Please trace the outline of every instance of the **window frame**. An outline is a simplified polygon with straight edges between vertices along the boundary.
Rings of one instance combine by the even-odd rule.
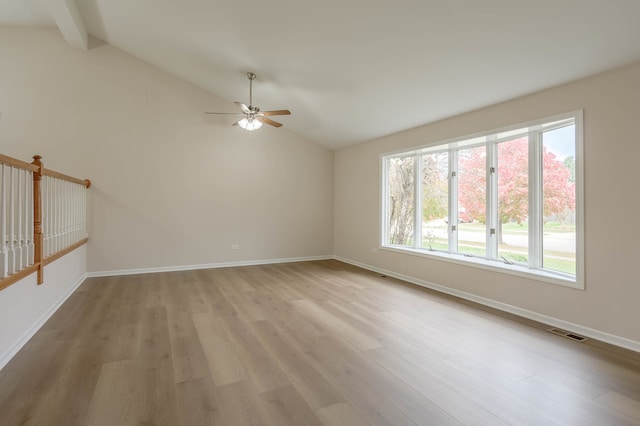
[[[583,109],[578,110],[474,134],[426,144],[406,149],[380,154],[381,188],[379,250],[408,254],[527,278],[577,289],[585,290],[584,237],[584,160]],[[449,181],[448,216],[450,224],[458,224],[458,201],[457,186],[450,174],[458,169],[452,166],[457,164],[458,150],[482,145],[486,147],[487,201],[486,250],[497,250],[497,237],[490,238],[490,229],[497,229],[494,222],[497,218],[497,175],[489,171],[497,161],[497,142],[516,139],[518,135],[513,131],[526,129],[526,136],[538,139],[529,144],[536,149],[528,149],[529,182],[536,181],[538,185],[528,185],[530,212],[528,232],[529,260],[528,265],[503,263],[496,258],[468,256],[458,252],[458,235],[448,226],[449,246],[447,252],[421,248],[422,234],[422,184],[419,155],[445,151],[449,152]],[[541,204],[543,187],[542,176],[542,132],[565,126],[567,120],[572,120],[575,127],[575,165],[576,275],[573,275],[542,268],[542,255],[543,234],[540,225],[542,210]],[[387,170],[388,158],[405,157],[413,154],[415,163],[414,228],[413,247],[389,244],[388,222],[389,206],[389,192]]]

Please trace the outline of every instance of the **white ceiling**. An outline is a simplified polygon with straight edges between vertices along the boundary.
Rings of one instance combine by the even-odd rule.
[[[290,130],[333,149],[411,128],[640,60],[640,0],[323,0],[273,0],[268,2],[255,0],[76,0],[80,32],[85,27],[90,34],[228,100],[248,102],[247,70],[259,75],[254,84],[254,104],[264,109],[289,108],[293,116],[278,118]],[[65,8],[74,9],[74,0],[0,0],[0,25],[56,25],[65,33],[69,31],[51,18]]]

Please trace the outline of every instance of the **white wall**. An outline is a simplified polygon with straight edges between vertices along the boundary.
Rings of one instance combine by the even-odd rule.
[[[640,134],[638,125],[640,109],[640,63],[607,73],[394,135],[335,152],[334,253],[346,259],[440,285],[455,292],[464,292],[633,341],[640,348],[640,316],[638,309],[640,298],[640,281],[637,270],[640,239],[640,227],[637,220],[640,209],[638,162],[640,158]],[[371,249],[379,245],[380,225],[380,154],[387,152],[489,130],[575,110],[584,108],[585,156],[586,291],[582,291],[503,274],[410,255],[381,250],[375,255]]]
[[[37,274],[32,274],[26,278],[8,287],[0,292],[0,370],[56,310],[85,278],[86,270],[87,249],[85,245],[46,266],[44,271],[45,283],[37,285]]]
[[[333,152],[287,131],[286,120],[295,120],[295,113],[282,119],[286,126],[277,130],[268,126],[251,134],[231,125],[233,118],[205,116],[204,111],[235,111],[237,107],[109,45],[102,44],[85,51],[69,48],[55,29],[3,28],[0,33],[0,152],[24,160],[36,153],[42,155],[46,167],[79,177],[91,179],[88,271],[104,271],[330,255],[332,251],[333,207]],[[241,250],[231,251],[231,244],[238,244]],[[273,100],[273,107],[284,107]]]

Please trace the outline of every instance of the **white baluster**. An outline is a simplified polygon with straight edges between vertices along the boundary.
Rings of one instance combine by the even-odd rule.
[[[15,253],[16,259],[16,272],[22,269],[22,187],[21,185],[22,181],[21,176],[22,174],[20,169],[16,169],[17,175],[17,200],[16,235],[15,237],[16,241]]]
[[[77,239],[78,241],[82,239],[83,239],[82,220],[82,194],[84,190],[84,186],[79,186],[77,190],[77,194],[78,198],[77,200],[78,212],[78,219],[77,217],[78,223],[77,222],[78,229]]]
[[[47,191],[48,197],[48,223],[47,230],[48,246],[47,257],[52,254],[53,250],[53,235],[54,231],[53,216],[53,205],[54,201],[53,196],[53,181],[51,177],[47,177],[48,185]]]
[[[54,196],[54,182],[52,178],[48,176],[48,188],[49,208],[48,229],[49,245],[48,252],[47,256],[51,255],[54,250],[54,235],[55,231],[54,222],[54,205],[55,201]]]
[[[74,237],[73,216],[74,212],[73,207],[74,209],[74,203],[73,192],[75,184],[70,182],[68,185],[68,192],[69,196],[68,205],[68,247],[75,242],[73,238]]]
[[[51,201],[50,192],[50,181],[48,176],[42,176],[42,186],[41,190],[43,198],[43,207],[42,205],[43,217],[42,219],[43,223],[43,258],[48,257],[50,252],[50,243],[51,245],[50,236],[51,227],[50,222],[50,205]]]
[[[79,241],[79,219],[78,221],[79,215],[79,184],[74,184],[73,200],[74,224],[74,236],[73,240],[75,244],[75,242]]]
[[[70,204],[71,200],[70,193],[70,182],[64,181],[64,190],[65,194],[64,199],[64,220],[65,224],[64,243],[64,248],[70,246]]]
[[[49,197],[50,201],[49,210],[50,208],[49,215],[49,227],[50,239],[49,256],[55,251],[54,243],[55,244],[54,238],[55,234],[54,212],[55,204],[55,183],[53,178],[49,177]]]
[[[60,179],[60,202],[61,200],[60,207],[60,230],[61,228],[60,237],[60,241],[59,250],[65,249],[66,245],[66,182]]]
[[[50,186],[49,194],[50,196],[50,247],[49,256],[55,252],[55,236],[56,232],[55,213],[56,202],[55,191],[56,187],[55,186],[55,180],[51,177],[49,178]]]
[[[26,229],[27,221],[25,220],[25,216],[27,209],[27,171],[25,170],[18,169],[18,245],[19,249],[18,258],[18,269],[21,270],[27,266],[27,234]]]
[[[15,257],[15,192],[14,171],[12,166],[9,166],[9,217],[9,234],[8,239],[9,243],[8,256],[8,274],[10,275],[16,273],[15,264],[16,266]]]
[[[80,229],[80,203],[81,185],[75,185],[74,188],[74,243],[81,240]]]
[[[87,192],[86,187],[82,187],[81,194],[81,220],[82,238],[86,238],[87,236],[87,201],[86,196]]]
[[[28,261],[29,229],[29,222],[28,218],[29,214],[29,196],[30,192],[29,171],[25,169],[22,172],[24,180],[22,208],[22,244],[21,248],[22,250],[22,268],[28,267]]]
[[[58,219],[58,240],[57,251],[61,251],[64,247],[64,230],[65,232],[64,223],[64,181],[58,179],[58,211],[57,215]]]
[[[59,251],[60,241],[60,205],[61,207],[60,198],[60,184],[58,179],[52,178],[54,190],[52,197],[53,202],[54,206],[52,217],[54,230],[53,239],[53,248],[52,253],[55,253]]]
[[[47,191],[48,195],[48,228],[47,232],[48,236],[49,244],[47,256],[51,255],[53,251],[53,237],[54,233],[53,212],[54,201],[53,192],[53,181],[51,177],[47,177],[48,183],[48,187]]]
[[[58,209],[58,240],[57,251],[61,251],[64,247],[64,185],[64,181],[58,179],[58,202],[59,200]]]
[[[42,176],[41,185],[41,203],[42,219],[43,247],[43,253],[42,255],[45,259],[48,255],[48,246],[49,242],[48,237],[48,229],[49,231],[48,222],[48,185],[47,187],[48,177],[46,176]]]
[[[61,180],[61,224],[62,222],[61,229],[62,229],[61,236],[61,245],[60,249],[66,248],[67,243],[66,239],[67,235],[67,182]]]
[[[75,244],[75,221],[74,223],[75,215],[75,203],[74,192],[76,184],[69,182],[69,200],[68,204],[69,220],[69,245]]]
[[[75,217],[75,200],[74,193],[76,184],[69,182],[69,202],[68,206],[69,212],[69,245],[75,244],[75,221],[74,223]]]
[[[55,253],[59,251],[61,230],[60,221],[60,208],[61,204],[60,199],[60,182],[56,179],[52,177],[52,181],[54,186],[54,192],[52,198],[54,205],[54,210],[52,215],[52,219],[54,223],[53,248],[52,253]]]
[[[65,205],[64,203],[65,211],[65,241],[64,248],[71,246],[71,225],[70,221],[71,217],[70,211],[71,205],[71,191],[70,193],[71,186],[71,182],[65,182]]]
[[[81,240],[83,238],[82,231],[82,191],[84,190],[83,186],[79,185],[77,189],[77,241]]]
[[[35,251],[34,236],[34,197],[33,176],[33,172],[29,172],[28,177],[29,184],[28,186],[29,190],[28,195],[28,204],[29,206],[27,214],[28,245],[28,265],[34,264],[34,255]]]
[[[0,278],[5,278],[8,274],[8,259],[7,244],[6,221],[7,217],[6,210],[7,207],[6,202],[6,168],[5,164],[1,164],[0,185]]]
[[[42,212],[42,221],[43,243],[43,258],[46,258],[48,256],[49,242],[49,228],[48,221],[49,217],[48,204],[49,197],[48,192],[48,176],[42,176],[41,186],[42,206],[41,208]]]

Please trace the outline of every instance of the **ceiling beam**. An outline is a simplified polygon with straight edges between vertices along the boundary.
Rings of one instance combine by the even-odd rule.
[[[86,50],[88,49],[88,34],[81,15],[76,4],[75,0],[47,0],[49,10],[55,21],[57,26],[62,33],[65,39],[70,46]]]

